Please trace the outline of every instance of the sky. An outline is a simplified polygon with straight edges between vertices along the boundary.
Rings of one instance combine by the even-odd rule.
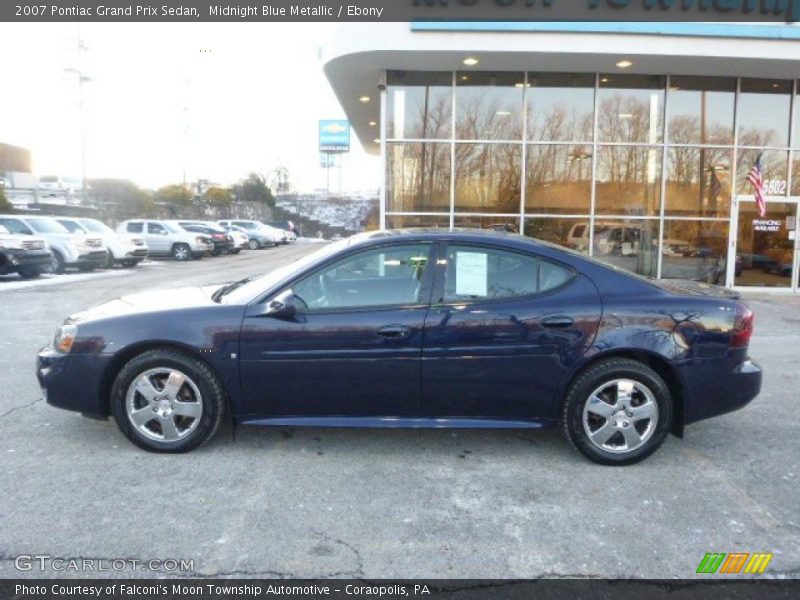
[[[267,175],[279,166],[288,169],[292,186],[300,192],[326,187],[325,170],[321,168],[317,147],[318,119],[346,117],[323,73],[318,48],[336,32],[332,24],[213,23],[195,24],[108,24],[1,23],[0,28],[3,85],[0,100],[0,141],[30,148],[35,175],[82,176],[78,74],[70,69],[80,69],[90,80],[83,83],[86,177],[125,177],[148,189],[179,182],[204,179],[228,186],[254,171]],[[342,189],[346,191],[378,189],[379,160],[365,153],[353,133],[351,153],[342,159]],[[331,189],[338,189],[338,171],[331,171]],[[82,39],[87,49],[79,53],[78,39]]]

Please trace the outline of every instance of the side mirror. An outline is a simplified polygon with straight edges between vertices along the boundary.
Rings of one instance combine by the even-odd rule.
[[[160,233],[161,235],[166,236],[167,236],[169,232],[166,230],[161,230]]]
[[[281,293],[268,302],[264,314],[266,316],[278,319],[289,320],[293,319],[298,312],[297,308],[299,303],[296,295],[289,289]]]

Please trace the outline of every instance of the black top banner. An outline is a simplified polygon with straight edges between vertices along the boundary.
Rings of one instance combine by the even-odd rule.
[[[437,20],[460,21],[661,21],[774,22],[793,23],[800,20],[800,0],[310,0],[232,0],[141,0],[134,2],[127,0],[1,0],[0,5],[0,21],[168,22],[250,21],[271,22],[392,22]]]

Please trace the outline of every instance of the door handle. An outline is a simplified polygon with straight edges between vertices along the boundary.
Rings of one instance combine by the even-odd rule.
[[[398,339],[408,337],[411,332],[410,328],[402,325],[389,325],[379,328],[376,332],[378,336],[393,339]]]
[[[552,316],[542,320],[542,326],[550,328],[564,328],[571,327],[574,323],[574,319],[570,317],[566,316]]]

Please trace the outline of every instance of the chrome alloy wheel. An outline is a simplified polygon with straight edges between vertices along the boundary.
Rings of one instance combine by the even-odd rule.
[[[200,422],[203,411],[202,397],[196,384],[185,374],[177,370],[165,367],[147,370],[135,378],[127,390],[125,407],[128,419],[140,434],[152,440],[162,442],[172,442],[185,438],[195,430]]]
[[[605,451],[615,453],[625,453],[630,452],[642,446],[650,439],[657,427],[659,415],[658,407],[654,394],[645,384],[629,379],[619,379],[605,382],[591,394],[583,409],[583,426],[586,434],[593,445]]]

